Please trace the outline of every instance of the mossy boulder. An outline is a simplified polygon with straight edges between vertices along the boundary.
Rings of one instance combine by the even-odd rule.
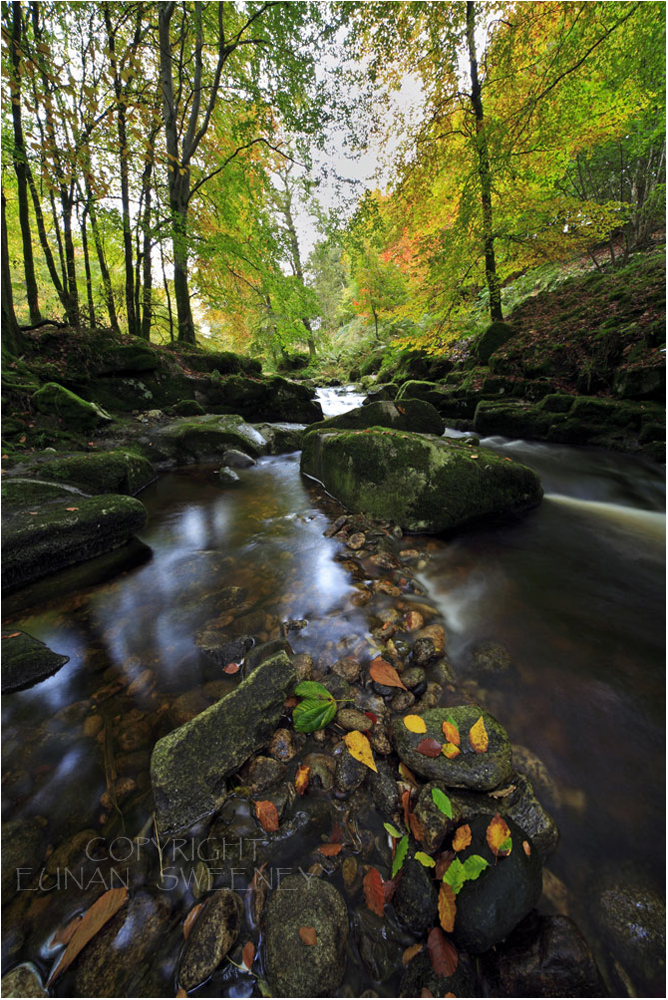
[[[545,438],[554,418],[538,406],[513,401],[481,400],[475,410],[473,429],[482,436],[488,436],[494,434],[503,435],[508,437]]]
[[[353,409],[312,425],[308,429],[307,433],[332,429],[361,430],[372,427],[387,427],[403,431],[431,434],[439,436],[443,434],[445,425],[437,410],[429,403],[416,399],[406,399],[401,402],[385,401],[377,401]]]
[[[419,713],[426,726],[426,732],[419,734],[410,731],[401,719],[394,720],[392,731],[392,737],[395,749],[402,761],[415,773],[430,780],[441,782],[447,787],[471,789],[477,791],[489,791],[496,788],[512,774],[512,756],[510,743],[504,727],[487,712],[475,705],[465,705],[445,708],[436,708]],[[444,744],[443,723],[452,719],[458,728],[461,736],[460,754],[450,760],[442,754],[434,758],[420,753],[417,748],[423,740],[433,738]],[[488,750],[483,753],[477,753],[470,744],[469,733],[472,726],[483,718],[488,737]]]
[[[30,474],[36,478],[65,483],[75,487],[88,494],[117,493],[134,495],[155,478],[153,467],[146,458],[132,451],[119,449],[106,452],[96,452],[65,455],[38,462],[30,467]]]
[[[182,399],[169,408],[169,414],[176,416],[200,416],[206,414],[204,408],[200,403],[193,399]]]
[[[267,452],[272,455],[291,453],[301,449],[304,430],[304,426],[286,423],[264,423],[254,425],[255,429],[264,437],[267,443]]]
[[[242,375],[231,375],[223,378],[214,376],[210,380],[206,389],[208,407],[216,412],[240,414],[253,421],[311,423],[323,418],[322,408],[315,398],[315,390],[305,385],[278,376],[267,378],[253,378]]]
[[[63,568],[85,561],[124,544],[145,525],[147,518],[146,508],[135,498],[113,494],[90,497],[61,487],[29,480],[14,479],[2,484],[2,592],[16,589]]]
[[[100,375],[137,373],[150,372],[160,367],[160,356],[158,352],[144,341],[138,338],[133,338],[132,342],[115,345],[99,353],[92,367],[94,372]]]
[[[400,388],[396,397],[396,402],[403,405],[406,400],[419,399],[431,404],[444,419],[461,420],[469,419],[473,416],[480,393],[468,388],[465,384],[453,389],[450,385],[446,386],[438,383],[417,381],[413,380],[404,383]]]
[[[148,457],[158,463],[190,464],[222,459],[223,453],[231,447],[238,448],[256,457],[266,451],[266,439],[239,415],[207,415],[203,417],[180,418],[162,426],[153,428],[149,434],[140,434],[137,443]]]
[[[377,385],[374,389],[370,390],[367,396],[363,401],[362,405],[366,406],[372,403],[380,401],[390,401],[396,398],[399,388],[397,384],[393,383],[384,383],[386,384]]]
[[[69,657],[55,653],[41,641],[22,631],[7,629],[2,644],[2,693],[19,690],[28,687],[53,674],[69,661]]]
[[[284,652],[280,652],[259,666],[230,693],[191,720],[158,741],[153,749],[150,769],[159,830],[162,835],[184,829],[218,809],[226,796],[226,779],[237,771],[250,756],[268,743],[283,712],[283,702],[296,683],[295,668]]]
[[[483,364],[487,364],[492,354],[509,341],[515,335],[515,331],[507,324],[501,321],[495,321],[489,326],[476,342],[475,349],[476,354],[479,360]]]
[[[87,401],[55,382],[48,382],[32,396],[32,401],[37,410],[42,413],[59,418],[69,428],[76,431],[89,431],[101,424],[112,420],[111,416],[95,404]]]
[[[542,498],[541,482],[533,471],[513,461],[507,461],[487,449],[458,441],[371,427],[364,431],[318,431],[304,435],[301,465],[302,472],[321,482],[331,494],[352,510],[383,520],[393,520],[407,530],[416,531],[445,532],[486,517],[516,514],[536,506]]]
[[[666,390],[666,375],[665,362],[657,364],[622,368],[616,374],[614,380],[614,393],[624,399],[640,400],[645,399],[654,399],[665,400]]]

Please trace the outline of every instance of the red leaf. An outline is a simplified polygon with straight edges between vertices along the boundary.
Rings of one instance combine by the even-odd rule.
[[[384,916],[385,900],[384,886],[382,877],[378,871],[372,867],[365,876],[363,882],[363,889],[366,903],[369,909],[381,918]]]
[[[342,840],[342,833],[339,823],[335,822],[332,828],[332,831],[330,837],[330,843],[340,843]]]
[[[404,822],[405,826],[409,826],[410,806],[410,790],[407,789],[402,793],[401,798],[401,802],[403,810]]]
[[[303,926],[299,928],[299,935],[302,942],[308,946],[313,946],[317,944],[317,936],[314,927],[309,927]]]
[[[388,880],[383,882],[383,890],[384,894],[385,904],[388,904],[392,899],[394,895],[396,888],[396,884],[394,880]]]
[[[234,663],[232,662],[223,668],[223,672],[227,674],[236,674],[240,669],[240,664]]]
[[[253,941],[248,941],[244,946],[242,952],[242,962],[249,971],[254,961],[255,953],[255,947]]]
[[[344,846],[340,843],[324,843],[317,848],[318,852],[328,857],[338,855]]]
[[[419,743],[416,748],[417,752],[429,758],[438,758],[441,754],[442,744],[437,740],[433,738],[426,738]]]
[[[432,967],[436,975],[447,978],[453,975],[458,965],[458,952],[439,927],[435,927],[428,933],[427,946]]]
[[[374,725],[378,722],[378,716],[374,713],[370,711],[365,711],[364,713],[371,721]]]
[[[279,819],[276,807],[270,800],[264,800],[255,802],[256,810],[256,816],[265,831],[270,832],[276,832],[279,828]]]

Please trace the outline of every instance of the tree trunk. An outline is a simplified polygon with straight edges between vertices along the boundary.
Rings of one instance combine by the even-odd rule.
[[[24,339],[19,328],[14,309],[7,236],[6,229],[6,201],[3,189],[1,196],[1,260],[2,344],[3,350],[12,355],[17,355],[21,353],[24,343]]]
[[[11,50],[12,58],[12,87],[11,103],[14,139],[13,161],[17,179],[19,218],[21,230],[27,298],[31,324],[37,324],[41,319],[35,273],[29,214],[27,171],[27,160],[22,123],[21,94],[21,68],[22,18],[20,1],[12,0],[13,17]]]
[[[88,206],[86,205],[83,210],[81,225],[82,248],[83,250],[84,262],[89,320],[90,327],[95,327],[95,313],[93,295],[93,289],[92,276],[89,253],[87,228]]]
[[[109,271],[107,265],[101,235],[99,229],[94,201],[88,183],[86,188],[88,201],[87,206],[91,222],[92,231],[102,279],[105,300],[109,317],[110,327],[116,334],[120,333]]]
[[[56,267],[52,251],[47,237],[41,203],[31,170],[28,166],[27,173],[27,181],[30,189],[40,243],[54,287],[64,308],[66,307],[66,299],[65,292]]]
[[[471,0],[467,0],[467,36],[471,82],[471,103],[476,121],[478,171],[481,193],[485,266],[486,279],[490,298],[490,312],[492,321],[503,321],[500,285],[496,269],[493,222],[492,193],[492,179],[488,145],[484,125],[484,117],[475,43],[475,3]]]

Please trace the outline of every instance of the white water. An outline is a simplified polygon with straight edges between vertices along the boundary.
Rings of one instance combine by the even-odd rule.
[[[316,397],[322,408],[325,417],[335,416],[360,406],[366,397],[366,393],[360,392],[355,384],[341,387],[321,387],[316,390]]]

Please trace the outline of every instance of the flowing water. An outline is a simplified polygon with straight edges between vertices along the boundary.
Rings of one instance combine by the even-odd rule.
[[[139,834],[151,821],[148,755],[153,741],[183,719],[178,712],[214,702],[237,683],[194,640],[200,629],[223,626],[254,633],[259,641],[279,636],[281,623],[300,619],[308,624],[288,633],[292,647],[323,663],[362,651],[370,636],[369,612],[358,602],[360,584],[335,557],[342,545],[322,534],[341,509],[317,485],[300,477],[298,454],[261,459],[254,468],[240,471],[241,487],[222,489],[212,468],[189,468],[165,475],[140,494],[151,515],[140,543],[48,579],[5,600],[3,630],[24,629],[71,659],[53,678],[3,699],[3,819],[25,821],[46,816],[48,843],[57,847],[85,828],[109,837]],[[542,506],[511,525],[471,529],[449,540],[413,536],[408,543],[426,553],[426,564],[416,579],[445,621],[448,654],[457,676],[457,690],[482,703],[505,725],[513,741],[540,756],[554,781],[548,807],[561,827],[561,844],[548,864],[561,897],[558,906],[574,915],[605,959],[605,943],[598,942],[596,887],[618,871],[660,890],[663,885],[664,812],[664,485],[659,468],[628,456],[490,437],[483,443],[537,469],[546,493]],[[10,934],[7,955],[11,964],[31,958],[47,973],[56,953],[48,944],[49,935],[83,907],[75,892],[52,896],[22,948]],[[113,803],[105,802],[106,732],[114,733],[113,766],[134,782],[119,815]],[[213,621],[220,589],[231,585],[247,590],[245,617]],[[250,996],[250,977],[229,978],[229,966],[197,994]],[[362,397],[351,389],[318,391],[328,415],[357,405]],[[394,986],[375,984],[352,958],[345,996],[367,988],[392,996]],[[175,963],[180,941],[178,930],[163,945]],[[73,995],[70,973],[54,988],[57,995]],[[9,916],[23,921],[28,902],[21,898]],[[480,648],[503,649],[503,655],[480,660]],[[185,912],[193,899],[185,892],[174,905]],[[376,830],[380,823],[371,815],[359,819]],[[89,722],[91,708],[103,721],[100,728]]]

